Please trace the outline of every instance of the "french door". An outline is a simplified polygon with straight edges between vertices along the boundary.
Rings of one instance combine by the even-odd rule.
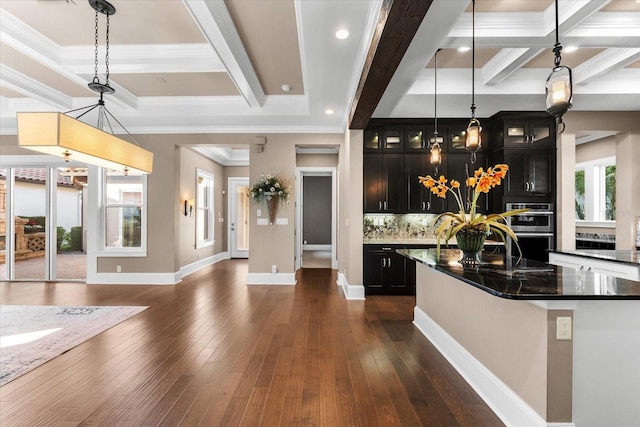
[[[229,220],[228,233],[229,249],[231,258],[248,258],[249,254],[249,206],[250,200],[248,196],[249,182],[249,178],[232,178],[228,179],[229,205]]]
[[[0,169],[0,280],[84,280],[86,276],[86,256],[84,246],[83,219],[83,199],[87,186],[86,168],[57,167],[52,165],[14,164],[10,162],[11,166]]]

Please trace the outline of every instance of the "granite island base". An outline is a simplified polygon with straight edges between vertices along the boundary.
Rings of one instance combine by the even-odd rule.
[[[554,266],[529,264],[529,268],[505,267],[505,256],[485,257],[486,265],[475,271],[464,271],[456,262],[460,251],[443,251],[442,257],[436,261],[435,250],[397,251],[416,261],[416,301],[414,323],[476,390],[506,424],[516,426],[634,426],[640,418],[640,371],[637,366],[640,355],[640,283],[594,273]],[[572,340],[556,340],[557,317],[570,318],[572,323]]]

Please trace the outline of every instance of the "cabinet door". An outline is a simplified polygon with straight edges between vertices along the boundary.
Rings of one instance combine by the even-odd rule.
[[[402,213],[406,212],[406,196],[408,191],[405,183],[404,158],[404,154],[383,154],[382,159],[383,163],[382,167],[383,193],[382,203],[383,211],[393,213]]]
[[[529,177],[528,173],[529,165],[528,156],[531,150],[504,150],[504,161],[509,167],[506,178],[503,183],[505,195],[528,195],[529,181]]]
[[[381,150],[382,134],[382,126],[373,126],[368,128],[364,131],[363,144],[363,152],[378,152]]]
[[[552,194],[554,189],[553,172],[555,168],[553,160],[555,154],[555,150],[528,150],[529,161],[528,174],[529,181],[528,190],[531,195],[542,196],[548,196]]]
[[[406,126],[404,129],[405,142],[404,147],[405,152],[427,152],[428,141],[428,137],[423,126]]]
[[[523,119],[521,120],[508,120],[504,122],[504,147],[517,148],[528,148],[529,136],[528,121]]]
[[[382,293],[383,289],[383,281],[382,274],[384,253],[379,250],[371,249],[366,246],[364,247],[363,262],[363,280],[366,292],[368,294]]]
[[[376,213],[382,211],[382,189],[383,185],[382,176],[382,155],[370,154],[365,154],[363,157],[363,182],[364,186],[363,191],[364,204],[363,208],[365,213]]]
[[[402,126],[384,126],[382,134],[382,142],[381,147],[383,152],[395,152],[400,153],[404,151],[404,130]]]
[[[415,154],[411,155],[405,155],[405,165],[406,181],[408,189],[407,202],[408,212],[413,213],[439,213],[443,211],[444,207],[444,200],[432,194],[430,190],[426,188],[419,181],[418,176],[434,175],[434,168],[429,162],[429,157],[425,154]]]
[[[402,294],[407,293],[410,289],[405,279],[405,262],[406,258],[394,252],[387,252],[384,262],[385,267],[383,269],[383,283],[387,294]]]
[[[528,127],[530,146],[532,148],[556,148],[556,143],[555,126],[552,120],[531,120]]]

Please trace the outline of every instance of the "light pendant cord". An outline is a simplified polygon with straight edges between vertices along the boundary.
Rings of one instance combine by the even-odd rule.
[[[472,0],[472,101],[471,108],[472,118],[475,118],[475,112],[476,108],[475,103],[475,0]]]
[[[554,61],[555,67],[559,67],[561,62],[561,53],[562,47],[559,41],[559,11],[558,0],[555,0],[555,14],[556,36],[556,42],[553,51],[555,55]]]
[[[434,114],[435,118],[434,121],[435,131],[434,133],[437,139],[438,132],[438,128],[437,123],[438,123],[437,110],[437,71],[438,67],[437,62],[437,55],[440,50],[441,49],[438,49],[435,54],[434,59],[434,94]]]

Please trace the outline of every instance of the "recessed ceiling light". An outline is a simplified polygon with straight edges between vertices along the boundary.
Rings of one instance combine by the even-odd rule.
[[[471,50],[471,48],[467,46],[461,46],[457,48],[457,50],[458,52],[463,53]]]
[[[341,29],[337,31],[336,30],[335,37],[341,40],[345,39],[349,37],[349,31],[345,29]]]
[[[326,115],[332,115],[334,114],[334,110],[332,109],[326,109],[325,112]]]
[[[287,84],[282,84],[281,86],[281,90],[284,92],[289,92],[291,90],[291,86]]]
[[[578,48],[577,46],[567,46],[563,49],[565,52],[566,53],[570,53],[575,51],[579,49]]]

